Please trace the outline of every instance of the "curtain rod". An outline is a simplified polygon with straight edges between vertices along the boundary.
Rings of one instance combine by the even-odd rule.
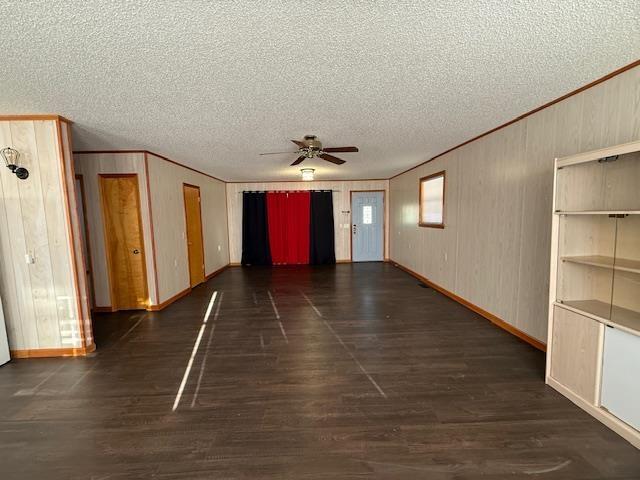
[[[238,194],[247,193],[283,193],[304,192],[340,192],[340,190],[322,189],[316,189],[304,190],[297,189],[293,190],[245,190],[238,192]]]

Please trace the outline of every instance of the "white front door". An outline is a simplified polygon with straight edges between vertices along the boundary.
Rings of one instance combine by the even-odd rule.
[[[384,240],[384,192],[380,191],[363,192],[352,192],[351,202],[352,214],[352,261],[356,262],[371,261],[383,261],[384,251],[383,252]]]

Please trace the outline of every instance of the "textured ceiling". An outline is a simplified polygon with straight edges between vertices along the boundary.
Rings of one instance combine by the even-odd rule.
[[[3,27],[0,43],[0,113],[59,113],[74,121],[75,149],[148,149],[229,181],[299,179],[299,167],[288,167],[295,156],[257,156],[261,152],[295,149],[289,139],[316,133],[326,146],[358,145],[361,153],[343,154],[348,163],[338,167],[317,159],[302,165],[317,167],[318,179],[386,178],[637,59],[640,55],[640,1],[562,0],[399,1],[395,2],[357,1],[162,1],[154,0],[46,1],[2,0],[0,10]]]

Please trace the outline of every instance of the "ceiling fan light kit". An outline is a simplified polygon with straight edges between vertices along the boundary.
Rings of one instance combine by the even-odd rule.
[[[311,168],[303,168],[301,169],[302,179],[304,181],[313,181],[314,179],[314,175],[315,169]]]
[[[295,166],[301,163],[306,159],[318,157],[326,161],[339,165],[344,164],[346,161],[329,154],[335,152],[354,153],[359,151],[357,147],[353,146],[343,147],[335,147],[323,148],[322,144],[315,135],[306,135],[302,141],[296,140],[290,140],[300,148],[294,152],[281,152],[263,153],[259,155],[279,154],[290,153],[297,154],[298,158],[290,166]]]

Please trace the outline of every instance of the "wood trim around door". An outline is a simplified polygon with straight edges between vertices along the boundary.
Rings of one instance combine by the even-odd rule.
[[[128,173],[106,174],[100,173],[98,176],[100,192],[101,208],[103,220],[103,224],[105,248],[105,254],[107,261],[107,268],[111,301],[111,311],[114,312],[122,309],[115,303],[113,276],[111,269],[111,261],[109,249],[109,237],[105,214],[106,209],[102,178],[134,178],[137,186],[136,191],[138,207],[137,215],[140,231],[140,235],[142,251],[143,275],[144,276],[143,283],[145,291],[146,301],[146,305],[141,307],[141,309],[147,309],[149,305],[148,276],[146,260],[146,250],[141,212],[140,195],[138,173]]]
[[[152,201],[150,185],[150,178],[148,156],[148,152],[144,151],[144,167],[148,209],[150,233],[151,239],[151,256],[153,267],[154,285],[155,299],[156,305],[160,305],[158,274],[155,236],[153,215],[152,208]]]
[[[78,182],[80,187],[80,195],[82,202],[81,208],[83,213],[84,225],[83,224],[87,255],[87,265],[88,269],[87,272],[90,277],[91,303],[90,306],[92,311],[96,308],[95,301],[95,292],[92,261],[92,256],[90,242],[90,230],[87,218],[86,199],[85,187],[83,174],[75,174],[75,178]]]
[[[183,206],[185,218],[185,241],[187,249],[187,255],[189,272],[191,271],[191,253],[189,247],[189,241],[187,219],[186,190],[188,188],[198,189],[198,211],[200,223],[200,232],[202,251],[202,256],[203,262],[202,269],[203,281],[195,285],[206,282],[206,263],[204,237],[204,228],[202,220],[202,198],[200,186],[183,182]],[[190,277],[189,282],[190,288],[192,288],[196,285],[191,286],[191,273],[188,273]]]
[[[386,256],[386,231],[387,227],[386,223],[386,190],[382,189],[374,189],[370,190],[350,190],[350,201],[349,220],[350,218],[349,227],[349,234],[350,252],[350,256],[349,261],[353,262],[353,235],[352,230],[353,222],[352,224],[353,210],[353,193],[382,192],[383,206],[383,231],[382,229],[383,237],[383,250],[382,255],[383,259],[380,261],[385,261],[387,257]]]

